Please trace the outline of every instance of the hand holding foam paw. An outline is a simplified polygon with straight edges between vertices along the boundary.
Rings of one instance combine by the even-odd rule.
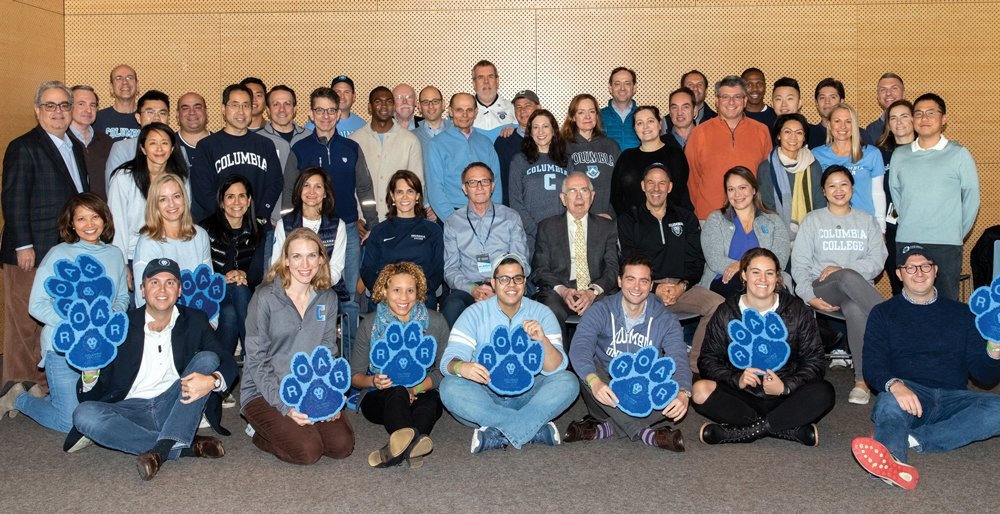
[[[178,300],[179,304],[200,310],[206,314],[210,320],[214,320],[219,314],[219,306],[226,293],[226,286],[225,275],[214,273],[211,267],[205,264],[200,264],[192,271],[182,269],[181,284],[182,297]]]
[[[520,325],[511,333],[505,326],[500,326],[493,330],[489,343],[480,343],[475,360],[484,366],[490,374],[489,387],[498,394],[511,396],[521,394],[531,389],[534,383],[534,376],[541,371],[544,352],[540,342],[532,340]]]
[[[316,346],[311,356],[303,352],[295,353],[290,364],[291,372],[282,379],[280,387],[281,400],[287,405],[308,416],[309,421],[317,422],[329,419],[336,415],[345,405],[345,394],[350,384],[350,367],[344,358],[333,358],[330,349],[324,346]]]
[[[83,370],[104,368],[117,357],[117,349],[124,341],[127,332],[128,320],[124,312],[112,312],[113,282],[106,276],[104,266],[90,255],[82,254],[73,261],[62,259],[54,264],[55,275],[45,280],[45,289],[54,300],[56,312],[65,320],[57,324],[53,337],[53,346],[58,353],[65,354],[68,363],[74,368]]]
[[[780,316],[774,312],[768,312],[762,315],[752,309],[745,309],[743,315],[742,320],[736,319],[730,321],[728,325],[728,333],[732,342],[728,347],[728,353],[730,360],[735,367],[742,369],[750,367],[759,369],[776,371],[786,363],[790,355],[790,347],[787,342],[788,333],[784,323]]]
[[[663,410],[679,393],[679,384],[671,378],[677,366],[671,357],[659,357],[657,348],[651,346],[647,346],[634,353],[623,352],[614,357],[609,366],[609,372],[611,379],[609,386],[619,401],[618,408],[629,416],[644,418],[656,410]]]
[[[989,341],[1000,342],[1000,275],[994,279],[990,285],[977,288],[970,297],[969,306],[972,313],[976,315],[975,321],[976,327],[983,338]]]
[[[436,340],[431,336],[425,336],[419,323],[412,321],[405,324],[394,322],[387,327],[383,337],[372,344],[370,351],[370,361],[372,366],[390,378],[394,385],[401,385],[405,387],[413,387],[423,382],[427,374],[427,368],[433,365],[437,350]]]

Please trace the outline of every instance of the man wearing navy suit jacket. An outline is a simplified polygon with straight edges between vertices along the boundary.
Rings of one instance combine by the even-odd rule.
[[[566,328],[566,320],[570,314],[582,315],[597,298],[617,291],[618,258],[617,253],[617,229],[614,221],[588,213],[596,195],[591,182],[584,173],[570,173],[563,182],[560,198],[566,209],[566,213],[544,219],[539,224],[532,264],[531,281],[540,289],[535,299],[549,307],[562,327],[565,345],[569,346]],[[577,231],[581,231],[582,244],[576,244]],[[581,269],[575,264],[586,262],[585,270]],[[577,255],[577,248],[583,249],[584,255]]]
[[[46,387],[45,375],[36,368],[41,358],[39,340],[41,326],[29,316],[27,304],[37,266],[48,251],[59,242],[58,219],[65,202],[74,194],[90,191],[83,148],[66,133],[71,123],[72,93],[62,82],[50,81],[39,85],[34,100],[34,109],[38,126],[10,142],[3,159],[2,193],[0,197],[5,221],[0,252],[4,281],[4,341],[3,376],[6,381],[32,381]]]
[[[221,441],[214,437],[195,435],[204,412],[215,431],[228,435],[220,426],[221,396],[237,379],[237,366],[232,353],[226,351],[216,338],[205,314],[197,309],[176,305],[181,289],[180,269],[175,261],[163,258],[151,261],[144,270],[141,291],[146,302],[143,308],[130,311],[128,334],[115,360],[103,369],[83,371],[78,392],[80,403],[73,415],[75,429],[68,436],[65,448],[70,452],[80,449],[91,440],[105,447],[138,455],[137,470],[144,481],[151,480],[165,461],[185,457],[219,458],[225,454]]]

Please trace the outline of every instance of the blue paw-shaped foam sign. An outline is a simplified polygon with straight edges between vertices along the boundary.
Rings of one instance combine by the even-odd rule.
[[[494,330],[488,343],[480,344],[475,360],[484,366],[490,374],[489,387],[500,395],[517,395],[530,390],[534,383],[534,376],[541,371],[544,353],[540,342],[532,340],[522,327],[518,326],[511,334],[506,327],[500,326]]]
[[[406,324],[395,322],[387,327],[383,337],[375,342],[370,348],[370,362],[373,367],[389,377],[395,385],[401,385],[405,387],[412,387],[423,382],[427,374],[427,368],[433,364],[437,350],[437,342],[433,336],[424,336],[422,326],[418,322],[412,321]]]
[[[128,323],[126,314],[119,312],[112,312],[111,301],[114,292],[113,283],[105,273],[105,269],[101,263],[90,255],[82,254],[73,261],[62,259],[55,263],[53,276],[46,279],[44,285],[48,294],[54,299],[55,309],[63,320],[56,327],[53,337],[53,346],[58,353],[65,354],[68,362],[72,367],[82,370],[100,369],[112,362],[117,355],[117,349],[125,339]]]
[[[969,306],[972,313],[976,315],[975,324],[981,336],[988,341],[1000,342],[1000,276],[997,276],[989,286],[981,286],[974,291],[969,300]]]
[[[788,333],[785,324],[777,313],[770,311],[763,315],[751,309],[745,309],[743,315],[742,320],[736,319],[730,321],[728,325],[728,333],[732,342],[728,347],[728,354],[731,362],[736,368],[745,369],[751,367],[759,369],[776,371],[786,363],[790,355],[790,347],[787,342]]]
[[[647,346],[634,353],[623,352],[614,357],[608,367],[611,380],[609,385],[619,401],[617,406],[622,412],[635,417],[646,417],[655,410],[663,410],[679,393],[679,384],[671,378],[677,366],[671,357],[660,357],[656,348],[651,346]]]
[[[350,368],[348,362],[342,358],[334,359],[329,348],[317,345],[311,356],[303,352],[295,353],[290,364],[291,372],[282,379],[280,387],[281,400],[287,405],[308,416],[309,421],[317,422],[326,420],[336,415],[345,405],[345,394],[350,384]]]
[[[225,275],[214,273],[212,268],[205,264],[200,264],[193,271],[183,270],[181,274],[181,288],[182,294],[178,304],[199,309],[207,315],[209,320],[213,320],[218,316],[220,303],[224,299],[226,291]]]

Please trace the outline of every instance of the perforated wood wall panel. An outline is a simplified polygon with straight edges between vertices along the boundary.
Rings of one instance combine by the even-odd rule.
[[[307,93],[344,72],[358,84],[356,112],[367,118],[366,97],[371,87],[406,82],[418,89],[432,83],[449,94],[471,90],[470,66],[482,57],[498,63],[502,95],[509,98],[518,90],[532,87],[561,121],[570,97],[586,91],[607,102],[607,72],[621,64],[639,72],[638,101],[665,107],[667,93],[678,85],[679,75],[690,68],[702,69],[712,81],[754,65],[764,70],[770,83],[784,74],[798,78],[803,89],[805,115],[817,119],[811,91],[818,80],[831,75],[845,82],[848,101],[857,107],[865,124],[879,114],[873,87],[880,74],[890,70],[906,78],[909,98],[933,89],[947,99],[950,121],[947,134],[968,146],[979,163],[984,202],[969,245],[986,227],[1000,222],[994,199],[1000,191],[1000,140],[997,136],[1000,123],[1000,42],[995,29],[1000,23],[1000,2],[892,0],[766,0],[739,2],[644,0],[367,0],[363,1],[183,0],[66,0],[65,5],[66,76],[69,82],[95,84],[104,92],[109,68],[122,61],[132,63],[138,69],[142,88],[160,87],[174,98],[188,90],[200,91],[209,101],[212,126],[219,126],[219,94],[224,86],[247,75],[258,75],[269,85],[283,82],[296,89],[300,97],[299,120],[305,122]]]

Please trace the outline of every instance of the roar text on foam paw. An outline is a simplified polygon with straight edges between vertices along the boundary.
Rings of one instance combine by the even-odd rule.
[[[224,275],[218,273],[214,273],[211,267],[205,264],[200,264],[193,271],[183,270],[181,274],[181,297],[178,301],[179,304],[200,310],[208,316],[209,320],[213,320],[218,316],[220,303],[224,299],[226,291],[226,283]]]
[[[370,361],[373,368],[380,373],[388,376],[394,384],[406,387],[413,387],[423,382],[427,374],[427,368],[433,364],[437,350],[437,343],[433,336],[425,336],[419,322],[412,321],[405,324],[394,322],[387,327],[383,337],[372,344],[370,352]]]
[[[732,341],[728,347],[728,353],[730,360],[734,366],[741,369],[752,368],[775,371],[781,368],[787,361],[790,355],[790,347],[787,342],[788,333],[785,324],[778,314],[772,311],[762,315],[751,309],[745,309],[743,315],[742,320],[736,319],[730,321],[727,328],[729,336]]]
[[[348,362],[342,358],[334,359],[329,348],[317,345],[311,356],[302,351],[295,354],[290,363],[291,372],[282,379],[280,387],[281,400],[287,405],[306,415],[310,421],[317,422],[329,419],[336,415],[345,405],[345,394],[350,384],[350,368]]]
[[[976,315],[975,324],[981,336],[988,341],[1000,342],[1000,275],[994,279],[990,285],[977,288],[970,297],[969,306],[972,313]]]
[[[64,258],[54,264],[55,275],[47,279],[44,284],[47,292],[54,300],[56,312],[64,319],[57,326],[53,336],[53,345],[56,351],[66,355],[67,362],[73,367],[81,370],[100,369],[111,363],[117,355],[117,349],[125,339],[128,323],[125,313],[112,311],[113,282],[106,275],[104,266],[92,256],[82,254],[73,261]]]
[[[544,353],[540,342],[532,340],[520,325],[511,332],[506,327],[500,326],[493,330],[489,343],[480,343],[475,360],[484,366],[490,374],[490,381],[488,385],[494,392],[504,395],[517,395],[530,390],[534,383],[534,376],[541,371]]]
[[[613,358],[608,368],[611,380],[609,385],[619,401],[618,408],[625,413],[635,417],[646,417],[655,410],[663,410],[679,393],[679,384],[671,378],[677,366],[671,357],[659,357],[656,347],[647,346],[634,353],[621,353]]]

